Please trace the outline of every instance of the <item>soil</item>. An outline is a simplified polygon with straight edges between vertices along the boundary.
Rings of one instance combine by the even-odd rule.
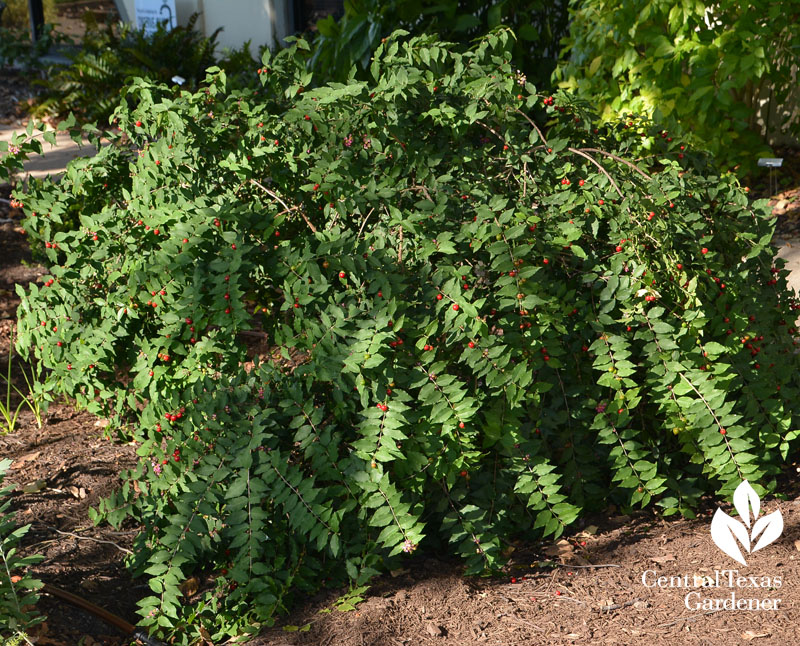
[[[800,641],[800,484],[795,481],[800,468],[793,462],[780,479],[781,500],[764,500],[766,512],[781,511],[785,529],[777,541],[746,557],[747,566],[740,565],[717,549],[710,536],[711,515],[718,505],[730,513],[730,501],[708,501],[696,520],[665,519],[646,511],[623,517],[613,507],[597,518],[587,518],[561,540],[510,546],[511,560],[501,577],[466,578],[461,563],[423,554],[412,555],[403,569],[375,579],[354,611],[340,612],[333,606],[348,590],[325,590],[303,602],[247,646],[389,646],[454,644],[491,646],[585,644],[651,645],[655,641],[674,644],[780,644]],[[23,542],[23,554],[41,553],[45,559],[31,570],[37,578],[89,600],[135,624],[137,601],[150,593],[142,580],[131,580],[123,564],[139,527],[128,524],[117,530],[107,526],[93,527],[86,512],[119,484],[118,472],[134,465],[134,447],[105,437],[104,422],[66,402],[55,402],[38,428],[31,411],[23,410],[13,433],[0,437],[0,456],[15,460],[5,482],[16,486],[12,506],[20,522],[32,525]],[[0,372],[7,370],[10,335],[19,301],[14,287],[40,281],[45,269],[34,264],[20,222],[21,212],[8,208],[9,186],[0,187]],[[32,634],[37,644],[54,646],[95,645],[121,646],[130,643],[126,636],[97,618],[44,594],[38,607],[48,620]],[[786,153],[787,167],[781,172],[793,179],[774,200],[780,236],[795,236],[800,199],[800,155]],[[777,609],[728,610],[732,593],[738,599],[777,602]],[[22,370],[30,367],[14,355],[11,374],[15,385],[25,390]],[[719,587],[672,586],[668,583],[693,583],[694,576],[720,578]],[[270,349],[256,338],[250,354],[268,355]],[[719,606],[694,608],[695,601],[720,599]],[[753,194],[765,195],[765,185],[754,182]],[[12,408],[20,401],[13,395]]]

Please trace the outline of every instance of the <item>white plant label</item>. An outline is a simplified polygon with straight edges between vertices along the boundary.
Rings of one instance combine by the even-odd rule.
[[[168,31],[174,29],[176,25],[176,15],[175,0],[135,0],[135,13],[137,26],[140,28],[144,27],[146,35],[156,32],[158,23],[162,23]]]

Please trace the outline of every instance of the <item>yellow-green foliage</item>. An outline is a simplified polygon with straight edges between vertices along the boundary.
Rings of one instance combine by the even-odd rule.
[[[4,0],[7,5],[2,15],[1,27],[24,29],[29,27],[28,0]],[[44,0],[43,3],[46,22],[51,23],[56,22],[56,0]]]

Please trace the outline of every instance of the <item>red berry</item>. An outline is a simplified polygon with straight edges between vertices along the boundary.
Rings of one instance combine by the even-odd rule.
[[[599,201],[598,199],[598,203],[600,206],[604,205],[604,200],[600,199]]]
[[[339,277],[343,279],[344,279],[346,275],[343,271],[339,273]]]
[[[454,311],[458,311],[459,309],[459,305],[457,304],[453,304],[452,308]]]
[[[475,343],[471,341],[468,343],[468,347],[471,349],[475,347]]]
[[[443,296],[442,294],[437,294],[436,299],[438,300],[442,300]]]
[[[701,249],[701,253],[705,255],[706,254],[708,253],[708,249],[704,247],[704,248]]]
[[[142,122],[139,120],[137,120],[135,124],[137,128],[142,126]]]

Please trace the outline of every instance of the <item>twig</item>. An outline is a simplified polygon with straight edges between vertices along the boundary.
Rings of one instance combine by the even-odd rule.
[[[568,150],[583,157],[587,159],[597,166],[600,170],[609,180],[618,193],[620,197],[624,197],[623,193],[616,182],[613,178],[608,172],[599,162],[589,155],[576,148],[569,147]]]
[[[402,266],[403,243],[403,228],[401,225],[399,228],[399,235],[398,258],[398,264]]]
[[[570,597],[566,597],[562,595],[563,596],[554,597],[550,597],[555,601],[568,600],[577,603],[581,605],[586,605],[586,602]]]
[[[641,600],[638,598],[619,604],[613,604],[605,606],[601,606],[599,609],[600,612],[605,612],[618,609],[624,608],[633,605]]]
[[[647,174],[643,171],[637,166],[631,162],[609,152],[594,148],[583,148],[579,150],[587,152],[591,152],[601,154],[611,158],[627,165],[637,172],[645,178],[651,181],[652,177]]]
[[[570,569],[575,568],[579,568],[592,569],[601,568],[622,567],[617,564],[608,564],[586,565],[569,565],[565,564],[553,563],[554,566],[566,568]]]
[[[299,206],[289,207],[288,204],[275,193],[263,185],[255,179],[251,179],[250,181],[276,200],[283,206],[286,212],[290,212],[295,210],[299,210],[301,216],[313,233],[317,232],[316,228],[310,221],[306,215]]]
[[[535,122],[523,112],[517,108],[515,108],[515,111],[523,116],[532,126],[537,132],[544,145],[548,146],[547,141],[542,132]]]
[[[132,555],[132,551],[119,545],[112,541],[97,539],[90,537],[83,537],[71,532],[65,532],[49,526],[44,525],[44,527],[61,535],[69,536],[79,540],[85,540],[99,543],[112,545],[124,553]]]
[[[357,238],[359,238],[362,232],[367,221],[374,210],[372,207],[363,220],[359,229],[357,236]]]
[[[663,623],[658,625],[659,628],[672,626],[677,624],[681,622],[689,622],[698,620],[702,617],[722,610],[722,608],[714,609],[692,617],[682,617],[671,622]]]

